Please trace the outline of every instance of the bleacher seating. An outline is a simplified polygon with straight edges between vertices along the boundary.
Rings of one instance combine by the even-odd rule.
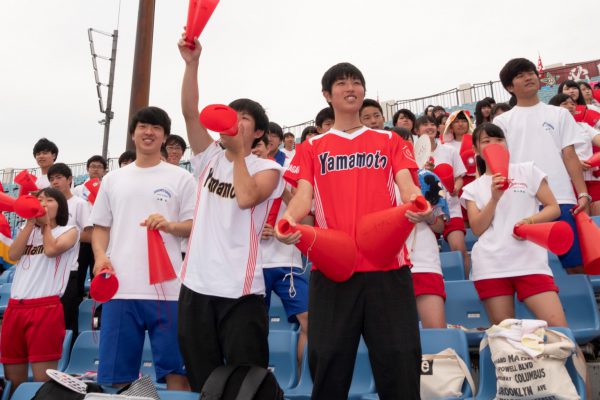
[[[93,322],[94,300],[90,299],[84,299],[79,305],[78,328],[79,332],[95,330]]]
[[[495,368],[491,358],[491,353],[488,345],[479,354],[479,366],[480,370],[479,379],[479,387],[476,399],[481,400],[487,400],[495,398],[496,392],[496,377]],[[585,400],[585,385],[582,378],[577,373],[573,364],[573,361],[569,358],[566,363],[567,370],[576,387],[577,390],[582,400]],[[562,332],[572,340],[574,340],[572,332],[567,328],[557,328],[552,328],[553,329]]]
[[[298,330],[298,324],[288,322],[288,318],[283,305],[280,298],[273,292],[270,299],[270,307],[268,311],[269,325],[269,330]]]
[[[375,393],[375,384],[371,369],[366,345],[361,337],[358,350],[348,399],[360,399],[366,394]],[[312,389],[312,381],[308,365],[307,351],[305,348],[302,364],[302,369],[299,384],[295,387],[285,392],[285,398],[292,400],[310,400]]]
[[[71,374],[82,374],[89,371],[97,371],[99,362],[99,349],[100,331],[84,331],[79,333],[72,350],[69,362],[65,372]]]
[[[470,228],[466,229],[465,239],[465,243],[467,251],[471,251],[474,245],[478,238],[479,237],[475,236]],[[449,245],[444,239],[440,239],[441,252],[447,252],[452,251]]]
[[[598,308],[592,288],[588,278],[584,275],[570,275],[557,280],[556,282],[559,287],[559,296],[570,328],[578,344],[587,343],[600,335],[600,317]],[[527,308],[524,303],[517,302],[515,310],[516,318],[523,319],[527,319],[534,318],[533,314]]]
[[[289,330],[283,331],[278,331],[274,330],[269,332],[268,340],[269,346],[269,369],[271,369],[281,387],[285,390],[289,389],[295,386],[297,382],[297,358],[298,332]]]
[[[156,382],[156,374],[153,359],[153,355],[152,351],[151,344],[148,332],[146,330],[144,343],[142,353],[142,358],[141,362],[140,371],[141,375],[148,375],[152,380]]]
[[[449,324],[461,325],[466,328],[488,328],[492,325],[489,320],[483,304],[479,298],[472,281],[451,281],[445,282],[445,288],[447,296],[445,307],[446,319]],[[483,332],[466,332],[469,346],[478,346],[480,341],[484,334]]]
[[[43,382],[24,382],[17,388],[10,399],[13,400],[30,400],[35,394],[43,384]]]
[[[440,253],[440,258],[443,276],[445,281],[465,280],[465,275],[463,259],[461,252],[457,251],[446,252]]]
[[[8,283],[12,283],[13,278],[14,276],[15,268],[16,267],[12,266],[8,268],[0,275],[0,285],[3,285]]]
[[[190,392],[178,391],[166,390],[159,390],[158,393],[161,400],[198,400],[200,396],[200,393]]]
[[[10,297],[11,286],[12,284],[10,283],[6,283],[0,286],[0,316],[2,316],[6,310]]]

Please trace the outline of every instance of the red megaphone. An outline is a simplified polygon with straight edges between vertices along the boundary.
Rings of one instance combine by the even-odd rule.
[[[199,114],[199,119],[203,126],[210,130],[229,136],[235,136],[238,131],[238,122],[237,111],[226,105],[218,104],[213,104],[205,107]]]
[[[389,265],[402,249],[407,238],[414,227],[414,223],[410,222],[405,215],[406,211],[421,212],[428,210],[429,205],[426,199],[422,196],[418,196],[414,201],[394,207],[365,215],[359,220],[356,230],[356,241],[359,251],[365,255],[370,261],[379,266],[384,266]]]
[[[199,37],[219,2],[219,0],[190,0],[190,3],[188,7],[188,17],[187,19],[188,23],[186,27],[186,41],[194,46],[193,42],[195,38]],[[190,13],[194,14],[190,19]]]
[[[32,195],[24,195],[17,198],[14,203],[14,212],[21,217],[25,219],[29,219],[41,217],[46,214],[46,210],[41,204],[37,197]]]
[[[575,113],[573,115],[574,119],[578,122],[584,122],[591,126],[591,127],[596,128],[600,122],[600,113],[594,110],[589,109],[584,105],[577,105]]]
[[[318,270],[329,279],[335,282],[343,282],[349,279],[353,274],[356,262],[357,254],[355,243],[351,237],[346,233],[338,230],[318,228],[300,224],[293,226],[285,219],[278,220],[277,228],[280,233],[285,234],[290,234],[298,231],[302,234],[300,240],[296,245],[297,248],[311,260],[312,260]]]
[[[38,178],[31,174],[26,170],[24,170],[17,174],[14,179],[15,183],[20,186],[19,196],[25,195],[35,191],[39,190],[35,183]]]
[[[435,175],[437,175],[448,192],[450,193],[454,192],[454,185],[455,183],[453,167],[449,164],[445,163],[441,163],[435,167],[433,171]]]
[[[114,274],[105,269],[95,276],[91,283],[90,288],[90,297],[96,301],[102,303],[106,302],[112,299],[118,290],[119,286],[118,280]]]
[[[6,211],[7,212],[13,212],[14,210],[14,204],[16,200],[16,199],[4,193],[0,192],[0,212]]]
[[[599,167],[600,165],[600,153],[594,153],[590,158],[585,161],[588,164],[592,167]]]
[[[12,238],[12,235],[10,226],[7,220],[4,215],[0,212],[0,234],[1,234],[7,238]]]
[[[560,255],[567,253],[573,244],[574,238],[574,234],[569,224],[563,221],[532,224],[526,224],[515,226],[513,233],[517,236],[532,242],[546,249],[555,254]]]
[[[580,212],[574,215],[579,237],[579,243],[581,250],[584,266],[585,273],[591,275],[600,275],[600,230],[586,212]]]
[[[83,185],[89,190],[88,200],[92,205],[94,204],[100,187],[100,181],[98,178],[94,178],[89,180]]]
[[[149,283],[153,285],[172,280],[177,277],[160,233],[158,230],[147,229],[148,256],[149,266]]]
[[[508,189],[509,185],[508,179],[509,159],[509,155],[508,151],[506,147],[500,144],[489,144],[483,149],[483,154],[486,159],[487,165],[489,167],[492,174],[500,173],[504,178],[504,183],[501,189],[504,190]]]
[[[475,174],[476,170],[475,153],[473,148],[472,135],[470,134],[464,134],[462,139],[459,153],[464,164],[467,170],[467,173],[471,175]]]

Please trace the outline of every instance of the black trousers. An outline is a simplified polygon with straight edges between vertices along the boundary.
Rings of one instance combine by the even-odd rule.
[[[393,271],[356,273],[346,282],[336,283],[326,278],[318,271],[312,271],[309,287],[309,310],[308,349],[309,365],[314,384],[312,395],[313,400],[347,399],[350,388],[359,341],[362,334],[367,346],[377,391],[381,400],[420,399],[420,374],[421,352],[417,313],[410,268],[404,267]]]
[[[182,285],[179,300],[178,331],[180,349],[183,357],[192,391],[199,392],[212,371],[217,367],[225,364],[230,365],[247,364],[267,368],[269,356],[268,345],[268,317],[263,295],[250,295],[235,299],[204,295],[193,291]]]
[[[87,277],[87,271],[89,267],[91,277],[93,280],[93,269],[95,261],[93,252],[92,247],[90,243],[85,243],[81,242],[80,247],[78,259],[78,271],[79,275],[78,280],[78,286],[82,299],[85,293],[85,281]]]
[[[65,329],[73,331],[73,337],[75,338],[78,334],[78,308],[83,299],[78,288],[78,271],[71,271],[69,277],[67,286],[63,295],[61,298],[65,321]]]

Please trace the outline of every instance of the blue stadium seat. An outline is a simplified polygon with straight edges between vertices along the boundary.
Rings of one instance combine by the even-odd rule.
[[[479,237],[475,236],[470,228],[466,229],[465,239],[465,243],[467,251],[471,251],[474,245],[478,238]],[[444,239],[440,239],[440,245],[441,247],[440,252],[448,252],[452,251],[449,245]]]
[[[295,386],[297,382],[297,357],[298,335],[296,331],[270,331],[268,336],[269,352],[269,369],[271,369],[282,389],[286,390]]]
[[[70,330],[66,330],[65,337],[63,341],[63,345],[61,358],[58,363],[57,370],[61,371],[65,371],[66,368],[69,362],[70,357],[71,345],[73,338],[73,332]]]
[[[584,275],[571,275],[555,281],[560,288],[559,295],[570,328],[578,344],[583,344],[587,343],[600,335],[600,316],[594,294],[588,277]],[[516,319],[530,319],[535,317],[524,304],[518,301],[515,310]]]
[[[11,398],[11,400],[30,400],[35,394],[43,384],[43,382],[24,382],[17,388]]]
[[[84,299],[79,306],[78,329],[79,332],[95,330],[95,326],[93,323],[93,314],[95,301],[91,299]]]
[[[453,251],[447,252],[440,253],[440,258],[443,276],[445,281],[450,281],[465,280],[465,276],[463,258],[461,252],[457,251]]]
[[[568,275],[560,262],[557,255],[553,253],[549,252],[548,253],[548,262],[554,276],[555,280],[558,280],[568,276]]]
[[[375,385],[368,356],[368,351],[366,345],[361,337],[357,353],[353,376],[348,398],[351,399],[360,399],[366,394],[375,393]],[[310,400],[312,389],[312,381],[308,365],[307,352],[305,348],[302,365],[302,372],[299,383],[296,387],[285,392],[285,398],[292,400]]]
[[[148,375],[154,381],[156,381],[156,374],[153,359],[151,344],[148,332],[146,330],[142,354],[142,359],[140,369],[140,373],[143,375]]]
[[[467,338],[465,332],[459,329],[421,329],[420,334],[422,350],[422,354],[436,354],[448,348],[452,348],[463,360],[470,370],[470,359]],[[470,386],[465,379],[462,390],[463,394],[462,399],[470,398],[473,394]]]
[[[6,381],[5,384],[0,400],[9,400],[10,398],[10,394],[12,387],[12,382],[10,381]]]
[[[8,305],[9,299],[10,299],[11,283],[7,283],[0,286],[0,316],[3,315]]]
[[[466,281],[451,281],[445,282],[445,288],[447,296],[445,306],[446,320],[449,324],[460,325],[466,328],[489,328],[491,325],[482,302],[480,301],[472,281],[464,280]],[[478,346],[480,341],[485,332],[481,331],[479,332],[466,332],[468,342],[470,346]]]
[[[0,276],[0,285],[2,285],[8,283],[12,283],[13,277],[14,277],[15,267],[13,266],[9,266]]]
[[[84,285],[84,291],[87,293],[89,293],[90,288],[91,284],[91,280],[89,268],[86,273],[86,277]]]
[[[99,349],[100,331],[84,331],[79,333],[72,350],[69,362],[65,372],[71,374],[82,374],[88,371],[97,371],[99,362]]]
[[[269,330],[298,330],[298,324],[288,322],[288,318],[283,305],[279,296],[272,291],[270,301],[270,307],[268,311],[269,323]]]
[[[592,216],[591,218],[595,223],[599,228],[600,226],[600,216]]]
[[[594,293],[600,293],[600,275],[588,275],[589,279],[593,289]]]
[[[158,390],[158,393],[161,400],[198,400],[200,396],[200,393],[180,391],[166,390]]]
[[[496,377],[495,368],[491,358],[491,353],[488,345],[484,349],[480,350],[479,357],[479,366],[480,370],[479,387],[476,399],[481,400],[487,400],[495,398],[496,394]],[[569,358],[566,363],[567,370],[576,387],[578,393],[581,397],[582,400],[585,400],[585,384],[582,379],[577,373],[573,364],[573,361]],[[574,341],[574,337],[570,329],[566,328],[553,327],[552,329],[560,332],[566,335],[572,340]]]

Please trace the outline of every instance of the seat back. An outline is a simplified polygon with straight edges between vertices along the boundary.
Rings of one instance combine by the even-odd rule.
[[[447,252],[440,253],[440,259],[443,276],[445,281],[450,281],[465,280],[465,276],[463,258],[461,252],[457,251],[453,251]]]
[[[68,365],[65,372],[71,374],[82,374],[88,371],[97,371],[99,362],[99,349],[100,331],[82,331],[78,336],[73,347]]]
[[[43,384],[43,382],[25,382],[20,385],[16,389],[11,398],[11,400],[29,400],[34,397],[35,394]]]
[[[270,331],[268,336],[269,350],[269,368],[273,373],[282,389],[286,390],[295,386],[297,382],[297,357],[298,335],[297,331],[286,330],[284,331]]]
[[[484,306],[480,300],[474,286],[473,281],[451,281],[445,282],[445,288],[447,296],[445,307],[446,319],[449,324],[460,325],[467,328],[489,328],[491,325]],[[467,332],[467,339],[470,346],[477,346],[483,335],[483,331],[479,332]]]
[[[93,322],[93,314],[95,301],[92,299],[84,299],[79,306],[78,329],[79,332],[95,330]]]
[[[288,322],[288,318],[281,300],[276,294],[272,293],[270,299],[270,307],[268,311],[269,323],[269,330],[298,330],[298,324]]]

